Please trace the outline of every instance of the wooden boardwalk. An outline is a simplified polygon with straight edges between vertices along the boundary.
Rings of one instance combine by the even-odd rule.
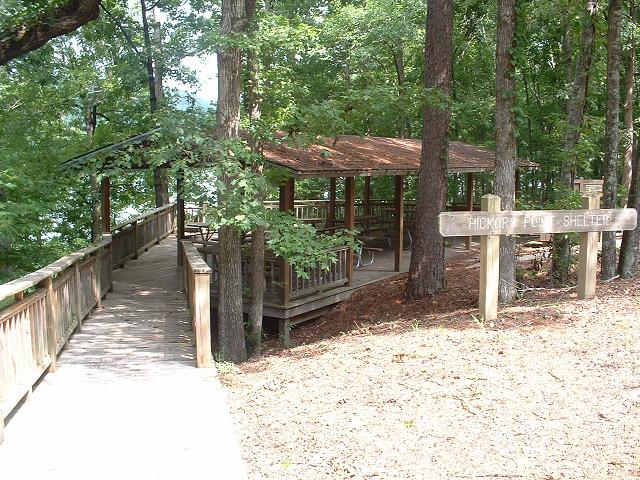
[[[171,237],[114,273],[114,290],[103,302],[103,308],[94,312],[72,339],[60,357],[57,371],[47,375],[28,400],[14,415],[6,426],[4,445],[0,446],[0,479],[41,480],[83,480],[212,478],[245,479],[245,470],[225,399],[215,369],[195,369],[195,341],[190,328],[185,296],[181,291],[176,262],[175,238]]]

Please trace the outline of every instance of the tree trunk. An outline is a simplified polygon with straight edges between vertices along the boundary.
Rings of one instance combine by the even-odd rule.
[[[605,154],[603,168],[604,179],[603,208],[615,208],[617,204],[617,192],[618,188],[617,171],[617,164],[619,153],[619,131],[618,124],[619,120],[620,80],[620,32],[622,0],[610,0],[608,14],[607,63],[607,109],[605,129]],[[601,277],[605,280],[616,276],[616,237],[615,232],[602,232],[602,250]]]
[[[517,165],[516,125],[513,110],[515,103],[515,70],[513,62],[513,53],[515,46],[516,16],[516,0],[498,0],[497,44],[496,49],[496,160],[494,188],[496,195],[500,196],[503,210],[513,210],[515,206],[515,180]],[[500,301],[508,302],[513,300],[516,294],[516,247],[515,236],[500,236],[500,270],[499,297]]]
[[[220,291],[218,311],[220,334],[220,350],[224,359],[240,363],[247,358],[244,333],[242,299],[240,232],[235,227],[225,226],[219,231],[220,247]],[[241,49],[235,45],[223,45],[218,52],[218,77],[217,133],[218,139],[230,139],[238,137],[240,117],[241,71]],[[221,33],[227,37],[245,31],[247,23],[245,4],[244,0],[222,0]],[[222,179],[228,189],[231,190],[232,177],[226,176]],[[224,194],[220,202],[224,204]]]
[[[561,184],[571,190],[576,161],[575,149],[579,141],[584,117],[584,110],[588,85],[588,78],[592,60],[595,31],[594,17],[596,12],[596,2],[590,0],[586,1],[586,8],[583,13],[580,46],[575,66],[573,82],[567,106],[567,128],[564,141],[564,155],[561,168]]]
[[[36,18],[14,26],[6,30],[0,31],[0,65],[4,65],[13,59],[41,47],[53,38],[70,33],[98,17],[101,0],[69,0],[59,7],[46,12]]]
[[[562,187],[570,191],[573,187],[573,180],[575,175],[576,155],[575,149],[579,141],[584,117],[584,110],[587,94],[589,73],[592,60],[595,34],[595,24],[596,2],[592,0],[587,0],[585,9],[582,15],[582,23],[580,47],[576,61],[572,86],[567,105],[567,127],[564,140],[564,148],[560,179]],[[571,261],[571,244],[569,236],[564,234],[555,235],[554,246],[553,265],[552,269],[554,278],[563,283],[567,280]]]
[[[100,184],[96,174],[91,174],[90,178],[91,196],[91,214],[92,218],[91,225],[91,242],[97,242],[101,237],[102,232],[101,213],[100,203],[101,195]],[[86,120],[86,133],[89,138],[94,135],[97,123],[97,106],[94,101],[90,101],[87,105],[85,122]]]
[[[410,133],[410,121],[404,110],[405,106],[405,98],[406,94],[405,79],[404,47],[401,45],[398,47],[390,46],[394,61],[394,66],[396,71],[398,88],[398,94],[402,110],[400,114],[400,118],[398,120],[398,134],[400,138],[406,138]]]
[[[450,101],[452,76],[453,26],[453,0],[432,0],[428,5],[427,10],[425,60],[425,79],[426,87],[440,93],[446,102],[445,107],[431,103],[426,104],[423,111],[423,127],[421,165],[419,176],[419,188],[416,209],[416,229],[406,294],[409,299],[417,299],[428,294],[433,294],[444,287],[444,242],[438,228],[438,216],[445,208],[447,189],[448,133],[451,112]]]
[[[623,236],[618,267],[618,273],[624,278],[635,276],[637,272],[638,260],[640,245],[640,226],[637,226],[634,230],[624,231]],[[634,146],[634,156],[632,170],[632,180],[629,191],[628,202],[628,207],[636,210],[640,219],[640,153],[638,150],[635,135],[633,140]]]
[[[626,133],[627,145],[624,157],[623,169],[621,183],[625,190],[625,194],[621,201],[621,206],[627,206],[627,202],[632,179],[632,168],[634,157],[634,127],[633,123],[634,119],[634,111],[633,107],[634,95],[635,71],[635,39],[632,31],[631,38],[631,43],[626,57],[625,80],[624,128]],[[629,16],[632,23],[635,27],[635,5],[634,0],[629,0]]]
[[[250,345],[250,355],[261,355],[262,326],[265,283],[265,228],[261,226],[255,226],[252,231],[250,276],[249,280],[250,296],[249,312],[248,317]],[[260,65],[258,51],[254,48],[247,51],[247,62],[248,76],[247,95],[249,106],[249,117],[252,125],[261,119],[261,103],[259,69]],[[248,0],[246,5],[248,18],[251,22],[254,13],[255,5],[255,0]],[[256,175],[262,175],[263,171],[262,163],[257,161],[251,166]],[[256,154],[260,154],[260,145],[255,139],[251,139],[251,148]],[[258,192],[256,200],[260,202],[264,201],[264,192]],[[255,23],[252,23],[253,37],[255,41]]]
[[[146,3],[146,0],[140,0],[142,15],[144,46],[144,63],[147,73],[147,79],[149,94],[150,106],[150,110],[152,114],[156,112],[163,98],[162,77],[161,78],[162,70],[160,57],[161,46],[158,42],[162,41],[160,26],[156,21],[155,14],[153,19],[154,29],[154,38],[156,44],[152,46],[150,29],[147,15],[148,11]],[[155,204],[157,208],[169,203],[168,180],[166,173],[162,168],[155,167],[153,171],[154,179]],[[154,50],[156,54],[155,63],[154,60]]]

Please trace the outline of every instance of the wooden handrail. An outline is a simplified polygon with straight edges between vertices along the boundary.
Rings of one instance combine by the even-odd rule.
[[[187,295],[192,323],[192,327],[195,333],[196,338],[197,368],[207,368],[213,366],[213,362],[211,346],[211,336],[210,285],[212,270],[202,257],[195,246],[189,240],[182,240],[183,270],[184,289]]]
[[[112,269],[138,254],[140,250],[160,241],[174,230],[175,204],[169,204],[128,221],[113,228],[113,234],[106,234],[101,241],[63,257],[41,269],[0,286],[0,302],[13,297],[15,301],[0,309],[0,430],[0,443],[2,443],[4,431],[4,420],[47,370],[55,370],[57,356],[76,329],[80,329],[83,321],[94,308],[100,308],[102,299],[112,287]],[[200,264],[197,268],[196,278],[202,277]],[[198,280],[195,284],[203,291],[202,281]],[[136,242],[131,242],[131,233]],[[206,308],[198,304],[199,309]]]
[[[33,386],[47,369],[55,370],[57,356],[71,336],[74,330],[78,329],[94,307],[99,307],[102,298],[111,288],[111,252],[112,240],[111,235],[106,235],[100,242],[63,257],[42,269],[0,286],[0,302],[14,295],[15,301],[0,310],[0,343],[3,353],[0,357],[0,444],[3,438],[4,419],[13,410],[23,397],[32,390]]]
[[[41,282],[45,279],[56,275],[69,267],[79,261],[111,244],[111,238],[109,236],[98,243],[87,247],[63,257],[50,264],[49,265],[27,275],[9,282],[0,285],[0,301],[25,291]]]
[[[122,266],[127,260],[137,258],[140,252],[159,242],[175,230],[176,207],[176,203],[171,203],[146,213],[133,218],[112,228],[113,244],[113,268]]]
[[[117,230],[119,230],[132,224],[135,222],[143,221],[153,216],[157,213],[170,209],[175,208],[176,203],[174,202],[152,210],[138,216],[134,217],[111,228],[111,232],[113,233]]]

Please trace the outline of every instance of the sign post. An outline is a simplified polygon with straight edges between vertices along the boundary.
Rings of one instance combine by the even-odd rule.
[[[598,249],[599,232],[596,231],[592,232],[585,232],[581,233],[578,272],[578,297],[582,299],[592,298],[595,296],[596,282],[597,257]],[[585,210],[595,210],[599,209],[600,203],[600,197],[598,193],[586,195],[582,197],[582,205]]]
[[[499,247],[500,239],[499,235],[482,235],[481,240],[480,279],[479,304],[480,312],[484,320],[495,320],[497,317],[498,295],[499,275]],[[499,196],[493,195],[484,195],[481,200],[481,205],[482,211],[494,213],[500,212],[501,208],[501,200]]]
[[[582,205],[584,209],[576,210],[500,211],[500,198],[494,195],[483,195],[482,200],[482,212],[442,212],[439,217],[439,231],[443,237],[458,236],[468,237],[477,235],[481,236],[480,289],[479,300],[480,311],[485,320],[493,320],[497,318],[499,274],[499,236],[501,235],[581,232],[581,238],[578,275],[578,298],[592,298],[595,294],[598,242],[598,231],[609,231],[634,230],[637,223],[637,213],[635,209],[628,208],[618,209],[599,209],[600,200],[597,192],[583,196]]]

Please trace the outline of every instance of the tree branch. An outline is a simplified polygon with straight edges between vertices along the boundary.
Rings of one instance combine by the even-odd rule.
[[[0,31],[0,65],[4,65],[13,59],[41,47],[54,38],[74,31],[83,25],[97,18],[101,0],[69,0],[61,7],[44,13],[37,17],[24,23],[5,30]]]

